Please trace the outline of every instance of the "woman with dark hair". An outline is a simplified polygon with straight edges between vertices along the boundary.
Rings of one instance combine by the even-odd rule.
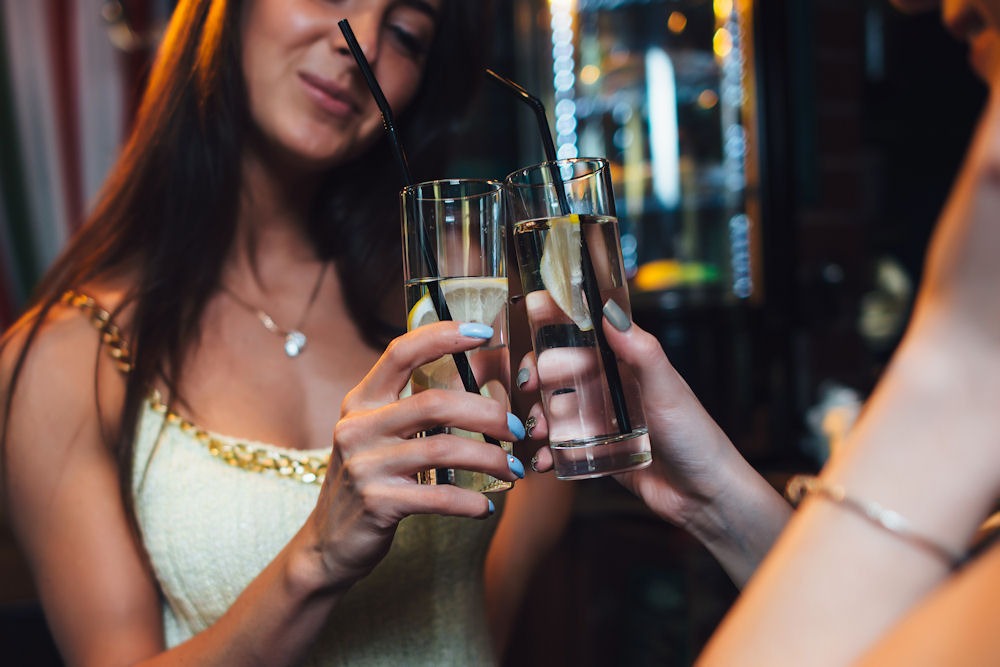
[[[397,176],[377,108],[336,24],[348,18],[397,116],[416,179],[442,177],[442,146],[481,75],[487,3],[456,0],[180,0],[169,27],[130,138],[89,220],[45,277],[27,314],[5,335],[0,352],[4,496],[16,534],[29,560],[50,627],[69,665],[154,664],[480,664],[493,662],[523,578],[513,564],[525,568],[552,533],[536,527],[515,545],[528,479],[512,495],[502,520],[483,521],[498,509],[487,496],[455,487],[416,485],[415,472],[444,466],[478,470],[512,482],[523,475],[523,465],[496,447],[456,436],[408,437],[433,425],[449,425],[511,441],[524,436],[523,425],[494,401],[472,394],[433,391],[398,399],[412,369],[445,354],[475,348],[482,334],[458,322],[443,322],[403,335]]]

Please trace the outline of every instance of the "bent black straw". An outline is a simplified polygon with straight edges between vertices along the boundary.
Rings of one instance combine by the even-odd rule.
[[[411,185],[413,181],[403,149],[395,127],[392,110],[351,28],[347,19],[343,19],[338,24],[347,42],[349,49],[356,60],[383,118],[383,125],[389,136],[406,185]]]
[[[396,131],[391,108],[351,28],[347,19],[342,19],[338,24],[381,113],[384,126],[388,134],[403,176],[404,185],[408,186],[414,184],[412,178],[401,142]],[[480,390],[467,356],[463,351],[451,355],[456,365],[466,391],[479,395]],[[424,226],[418,223],[418,244],[430,276],[440,276],[436,258],[431,250]],[[439,320],[453,320],[437,281],[431,281],[425,284]],[[483,433],[485,441],[499,445],[499,441]]]
[[[605,373],[611,399],[621,434],[626,434],[632,430],[621,382],[617,361],[607,342],[603,329],[602,302],[591,257],[587,243],[585,230],[581,226],[581,266],[583,273],[583,287]],[[561,215],[566,216],[571,212],[563,181],[556,165],[557,156],[544,106],[540,100],[528,92],[520,85],[490,69],[485,69],[488,75],[514,93],[531,108],[534,113],[556,191]]]

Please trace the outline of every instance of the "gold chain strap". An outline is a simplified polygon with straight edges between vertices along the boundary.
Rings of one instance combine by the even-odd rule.
[[[153,409],[164,416],[168,424],[173,425],[205,446],[211,455],[230,465],[252,472],[260,472],[271,471],[280,476],[311,484],[320,484],[324,479],[328,463],[327,458],[303,454],[295,456],[275,452],[265,447],[256,446],[240,442],[225,442],[200,428],[169,409],[162,401],[158,392],[154,391],[150,403]]]
[[[280,476],[311,484],[321,484],[324,478],[329,461],[323,457],[306,455],[294,456],[274,452],[264,447],[238,442],[225,442],[200,428],[171,410],[162,402],[159,392],[154,390],[150,399],[151,408],[163,415],[168,424],[176,427],[205,446],[211,455],[232,466],[252,472],[272,471]],[[101,332],[102,340],[120,370],[125,373],[130,372],[132,367],[127,343],[120,330],[111,320],[110,313],[99,306],[93,298],[69,289],[62,295],[61,302],[84,312],[92,324]]]
[[[76,308],[84,312],[93,326],[101,333],[102,341],[121,372],[128,373],[132,370],[131,358],[127,342],[122,335],[119,327],[112,322],[110,313],[99,306],[93,298],[72,290],[67,290],[61,297],[62,303]]]

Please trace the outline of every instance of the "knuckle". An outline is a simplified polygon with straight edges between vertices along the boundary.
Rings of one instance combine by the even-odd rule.
[[[358,442],[366,429],[360,424],[360,420],[356,418],[345,418],[338,420],[334,427],[334,446],[343,451],[349,452],[354,444]]]
[[[440,411],[440,405],[443,397],[442,390],[434,389],[428,389],[413,396],[413,407],[419,417],[425,419],[431,419],[438,415]]]
[[[367,475],[368,466],[366,465],[364,456],[352,456],[343,460],[341,465],[342,477],[352,488],[363,488]]]
[[[640,359],[648,360],[663,352],[660,342],[651,334],[647,332],[643,332],[637,338],[638,355]]]
[[[447,506],[452,496],[453,488],[446,485],[428,487],[431,491],[428,493],[430,505],[435,508],[443,508]]]
[[[346,416],[351,414],[361,402],[359,396],[361,391],[360,387],[356,386],[347,393],[341,403],[341,416]]]
[[[439,436],[435,436],[424,439],[424,443],[425,452],[431,461],[437,463],[443,461],[448,455],[454,447],[454,443],[447,442],[447,439]]]
[[[394,338],[388,345],[383,356],[393,367],[406,367],[408,357],[406,353],[406,347],[400,338]]]

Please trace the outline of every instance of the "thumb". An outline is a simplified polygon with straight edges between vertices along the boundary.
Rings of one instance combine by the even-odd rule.
[[[647,406],[652,403],[662,409],[669,410],[687,403],[693,396],[686,382],[671,364],[658,340],[651,334],[632,322],[628,314],[613,300],[608,299],[604,307],[604,331],[606,339],[620,361],[624,362],[636,377]]]

